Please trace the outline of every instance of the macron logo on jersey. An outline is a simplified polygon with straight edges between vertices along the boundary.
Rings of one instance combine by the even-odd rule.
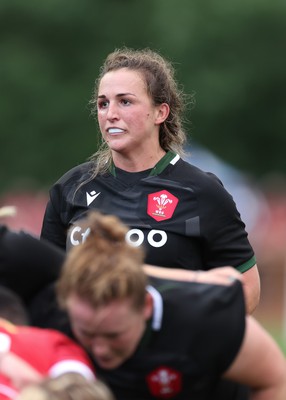
[[[93,191],[90,192],[86,192],[86,194],[87,206],[88,206],[99,196],[101,192],[97,192],[93,190]]]

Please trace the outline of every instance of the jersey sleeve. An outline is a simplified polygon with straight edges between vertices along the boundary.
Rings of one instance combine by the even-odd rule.
[[[49,376],[55,377],[67,372],[76,372],[84,376],[88,379],[95,379],[95,373],[91,362],[87,354],[83,348],[74,341],[69,338],[61,333],[56,331],[49,331],[49,341],[53,349],[53,353],[50,367],[48,372]]]
[[[56,245],[64,251],[66,247],[66,228],[62,222],[60,218],[59,211],[57,210],[59,201],[53,188],[52,188],[50,192],[50,198],[47,205],[44,216],[41,232],[41,239],[47,240]]]
[[[230,265],[236,268],[241,272],[245,272],[255,265],[256,261],[253,249],[249,241],[245,225],[241,218],[234,201],[232,197],[223,186],[221,182],[212,174],[207,174],[208,178],[204,183],[200,194],[199,201],[201,212],[201,229],[204,246],[203,250],[204,252],[205,262],[209,269],[217,267]]]
[[[49,200],[45,212],[41,232],[41,239],[45,239],[55,244],[65,251],[66,249],[66,244],[67,232],[74,214],[75,200],[75,196],[78,190],[83,183],[89,180],[92,169],[92,165],[89,161],[73,168],[64,174],[51,188],[49,192]],[[81,203],[77,206],[81,207]]]
[[[3,324],[0,328],[0,344],[5,351],[10,351],[29,364],[44,376],[51,376],[55,377],[67,372],[76,372],[84,376],[89,379],[94,379],[95,373],[90,358],[83,348],[79,344],[62,333],[58,331],[50,329],[42,329],[34,327],[15,326],[6,321],[6,328]]]
[[[8,287],[13,290],[27,303],[34,295],[48,284],[56,280],[65,257],[65,253],[47,241],[41,241],[36,237],[24,231],[16,232],[10,230],[6,227],[2,226],[0,229],[0,284]]]

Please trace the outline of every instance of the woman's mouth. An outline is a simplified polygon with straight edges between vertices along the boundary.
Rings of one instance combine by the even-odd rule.
[[[119,128],[110,128],[107,130],[109,134],[113,135],[114,134],[120,134],[124,132],[124,130]]]

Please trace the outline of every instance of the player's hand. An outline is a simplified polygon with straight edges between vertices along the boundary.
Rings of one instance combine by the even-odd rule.
[[[242,281],[242,275],[235,268],[228,266],[216,268],[206,271],[197,270],[195,271],[190,270],[169,268],[153,266],[154,265],[145,264],[143,267],[147,275],[156,277],[158,278],[167,279],[190,282],[194,282],[195,281],[203,283],[228,285],[237,280]]]
[[[194,271],[195,275],[195,279],[194,280],[201,283],[220,284],[224,285],[228,285],[232,283],[236,280],[238,280],[242,282],[242,276],[240,272],[238,272],[235,268],[228,266],[224,266],[226,267],[220,267],[216,268],[206,271]]]

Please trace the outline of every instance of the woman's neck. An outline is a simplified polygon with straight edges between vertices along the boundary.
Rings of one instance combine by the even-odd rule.
[[[127,156],[117,152],[112,152],[112,156],[114,164],[117,167],[128,172],[138,172],[150,169],[154,167],[164,156],[166,153],[161,147],[158,152],[147,155],[142,154],[140,157],[134,156]]]

